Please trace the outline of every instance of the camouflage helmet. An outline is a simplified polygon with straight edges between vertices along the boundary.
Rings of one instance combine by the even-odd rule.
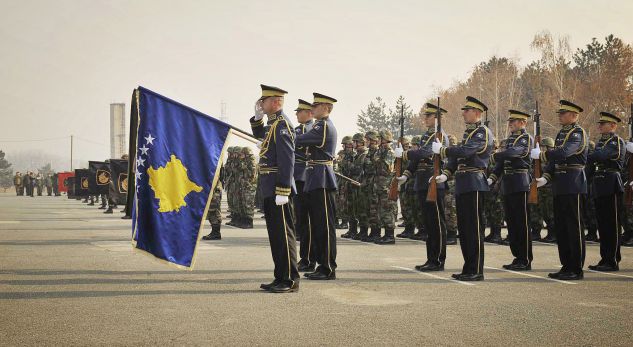
[[[416,145],[420,143],[421,139],[421,136],[417,135],[412,137],[411,142],[412,144],[416,144]]]
[[[401,141],[401,142],[403,145],[406,144],[411,144],[411,137],[409,136],[404,136]]]
[[[364,135],[361,133],[356,133],[355,135],[354,133],[352,140],[356,142],[364,142]]]
[[[350,136],[344,136],[342,139],[341,144],[353,144],[352,137]]]
[[[540,144],[543,146],[550,147],[554,147],[554,142],[553,138],[549,137],[546,137],[541,139]]]
[[[379,135],[376,131],[372,130],[369,130],[365,135],[369,140],[378,141],[379,139]]]
[[[382,140],[384,140],[388,142],[392,142],[393,140],[393,136],[391,132],[392,131],[386,130],[381,130],[380,132],[380,136]]]
[[[252,156],[253,154],[253,153],[250,147],[243,147],[241,151],[241,153],[246,155],[248,156]]]
[[[595,142],[593,141],[589,141],[589,150],[594,150],[595,148]]]

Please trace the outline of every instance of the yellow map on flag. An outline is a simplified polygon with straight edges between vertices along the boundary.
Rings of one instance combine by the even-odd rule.
[[[149,184],[159,201],[159,212],[178,212],[181,208],[187,206],[185,198],[191,191],[201,192],[202,188],[190,180],[187,175],[187,169],[183,164],[176,156],[172,154],[169,161],[165,166],[155,169],[151,167],[147,170],[149,177]]]

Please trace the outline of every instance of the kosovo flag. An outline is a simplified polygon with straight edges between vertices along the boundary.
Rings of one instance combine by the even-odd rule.
[[[137,249],[150,253],[155,257],[180,267],[192,269],[194,265],[196,250],[215,186],[218,181],[221,162],[231,127],[227,124],[140,86],[135,92],[138,114],[138,125],[136,130],[136,151],[133,160],[135,180],[135,197],[132,211],[133,231],[133,243]]]

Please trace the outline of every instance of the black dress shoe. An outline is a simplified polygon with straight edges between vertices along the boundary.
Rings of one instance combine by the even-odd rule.
[[[446,245],[456,245],[457,243],[457,239],[455,238],[447,238],[446,241]]]
[[[531,270],[531,264],[511,263],[513,264],[503,265],[503,268],[514,271],[527,271]]]
[[[443,271],[444,269],[444,264],[439,264],[426,262],[425,264],[416,266],[415,269],[421,272],[426,272]]]
[[[480,281],[484,280],[484,275],[482,274],[461,274],[457,279],[457,280],[462,281]]]
[[[462,277],[462,273],[455,273],[457,274],[453,274],[450,276],[454,279],[458,279],[461,275]]]
[[[595,271],[606,272],[610,272],[619,271],[619,267],[618,265],[614,266],[603,264],[599,264],[597,265],[590,265],[588,268]]]
[[[598,238],[597,234],[587,234],[585,238],[585,241],[590,242],[599,242],[599,238]]]
[[[319,271],[318,271],[316,272],[315,272],[306,277],[311,280],[335,280],[336,278],[335,272],[333,270],[329,275]]]
[[[278,285],[271,286],[268,290],[269,292],[274,293],[285,293],[298,292],[299,290],[299,283],[298,281],[294,281],[291,283],[284,281],[283,282],[276,284]]]
[[[508,239],[507,238],[505,239],[500,238],[498,242],[496,242],[500,245],[506,245],[506,246],[510,244]]]
[[[311,272],[307,272],[303,274],[304,277],[309,278],[309,277],[314,275],[318,273],[318,271],[314,270],[316,271]]]
[[[582,272],[578,273],[570,272],[562,272],[564,273],[560,273],[558,277],[559,280],[582,280],[583,278],[584,277]]]
[[[384,245],[395,244],[395,238],[392,236],[384,236],[374,241],[374,243],[380,245]]]
[[[298,271],[303,272],[314,272],[315,270],[315,264],[308,264],[302,263],[304,264],[299,264],[298,269]]]
[[[275,279],[273,282],[265,284],[261,284],[260,287],[261,289],[266,290],[270,290],[271,287],[275,286],[281,282],[280,280]]]
[[[559,278],[562,272],[560,271],[558,272],[552,273],[548,273],[548,277],[550,278],[557,279]]]
[[[546,237],[541,239],[540,242],[547,243],[556,243],[557,241],[556,237],[552,235],[547,235]]]

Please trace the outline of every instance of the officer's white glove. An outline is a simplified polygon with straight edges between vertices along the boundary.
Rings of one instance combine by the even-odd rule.
[[[397,144],[399,145],[395,148],[394,153],[396,158],[402,158],[404,151],[401,145],[402,144]]]
[[[440,154],[441,150],[443,146],[441,142],[437,139],[432,143],[432,150],[434,154]]]
[[[633,181],[632,181],[628,183],[632,188],[633,186]]]
[[[254,107],[254,120],[259,121],[257,120],[261,120],[264,116],[265,115],[264,111],[262,107],[262,102],[261,100],[257,100]]]
[[[539,144],[537,143],[535,148],[533,148],[530,152],[530,158],[536,160],[540,159],[540,155],[541,151],[540,152]]]
[[[437,183],[443,183],[447,181],[448,177],[445,174],[441,174],[435,177]],[[429,180],[429,182],[434,178],[432,177],[430,177]]]
[[[257,141],[255,144],[258,149],[261,149],[262,141]]]
[[[408,177],[404,175],[403,175],[399,177],[397,177],[398,184],[399,186],[403,184],[407,181]]]
[[[537,188],[539,188],[547,184],[548,183],[547,179],[546,179],[542,177],[540,178],[536,178],[537,184]]]
[[[289,198],[288,196],[280,195],[276,195],[275,200],[276,205],[279,206],[286,204],[289,202]]]
[[[633,153],[633,142],[627,142],[626,145],[626,149],[629,153]]]
[[[489,186],[493,185],[494,181],[490,178],[487,178],[487,183]]]

